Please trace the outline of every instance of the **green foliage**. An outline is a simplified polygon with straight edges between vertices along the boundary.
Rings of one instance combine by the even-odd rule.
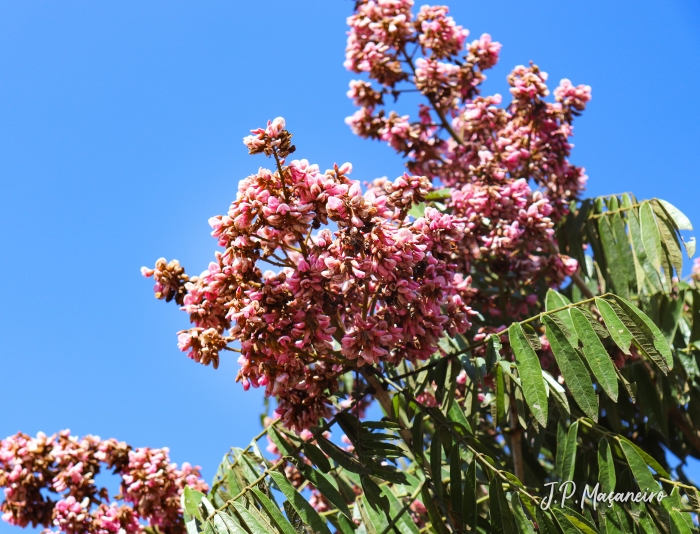
[[[303,438],[273,423],[245,449],[233,449],[224,459],[208,496],[188,490],[183,497],[188,533],[355,533],[361,534],[471,532],[506,534],[599,534],[636,533],[689,534],[697,531],[691,515],[700,512],[700,494],[679,468],[674,471],[667,465],[665,449],[682,459],[700,456],[700,290],[682,278],[682,248],[692,255],[695,241],[684,242],[679,232],[693,229],[685,216],[669,203],[656,199],[638,202],[631,194],[583,201],[560,223],[557,236],[561,251],[578,259],[583,273],[560,293],[552,290],[541,297],[547,308],[541,313],[469,344],[463,336],[441,341],[440,351],[428,361],[363,373],[361,382],[380,402],[385,416],[379,421],[361,421],[353,405],[337,408],[336,416]],[[597,485],[598,495],[664,491],[665,499],[606,502],[582,493],[586,484],[591,491]],[[261,453],[257,442],[266,434],[282,455],[274,464]],[[575,481],[577,494],[562,504],[559,483]],[[336,428],[346,435],[352,447],[345,449],[323,432]],[[350,377],[337,399],[354,391],[358,377]],[[324,506],[314,508],[308,501],[311,489]],[[546,506],[550,483],[554,484],[555,501]],[[450,191],[440,191],[428,200],[438,199]]]

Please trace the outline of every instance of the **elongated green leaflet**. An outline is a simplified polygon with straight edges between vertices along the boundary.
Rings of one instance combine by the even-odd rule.
[[[460,451],[459,443],[454,443],[450,453],[450,499],[452,510],[457,516],[462,517],[462,504],[463,500],[462,495],[462,477]]]
[[[663,334],[650,318],[640,310],[629,302],[617,296],[616,301],[623,310],[632,320],[640,333],[638,336],[634,330],[630,330],[641,347],[665,374],[673,368],[673,356],[670,348]]]
[[[573,308],[571,311],[571,316],[578,336],[581,340],[583,345],[583,352],[590,367],[599,384],[612,400],[616,403],[618,395],[618,382],[615,367],[606,350],[599,338],[586,317],[580,310]]]
[[[634,258],[628,236],[625,230],[625,224],[619,212],[612,216],[611,224],[617,245],[618,251],[624,267],[629,285],[633,290],[637,290],[635,267],[634,262]]]
[[[345,501],[326,475],[318,471],[307,465],[303,465],[300,469],[305,478],[311,482],[321,493],[325,497],[341,512],[349,519],[352,520],[352,515]]]
[[[204,494],[187,486],[185,486],[182,498],[182,509],[189,515],[198,518],[201,522],[203,519],[199,510],[199,506]]]
[[[278,472],[274,471],[269,474],[274,481],[304,522],[311,527],[316,532],[323,534],[331,534],[325,522],[311,505],[307,501],[287,480],[285,476]]]
[[[522,503],[518,495],[514,494],[511,501],[514,519],[519,534],[536,534],[532,523],[525,515]]]
[[[576,455],[577,455],[578,422],[574,422],[565,433],[561,423],[558,427],[557,438],[557,454],[556,461],[557,469],[563,481],[572,480],[574,475]]]
[[[548,412],[548,401],[541,367],[537,355],[530,345],[519,323],[514,323],[509,327],[508,334],[522,383],[524,397],[533,415],[539,424],[546,428]]]
[[[242,522],[252,534],[268,534],[270,530],[269,526],[264,523],[262,523],[247,508],[238,502],[234,502],[233,505],[241,518]]]
[[[327,458],[320,449],[313,444],[308,442],[303,442],[303,449],[304,453],[323,473],[328,473],[331,468],[330,463]]]
[[[546,315],[542,320],[546,327],[546,336],[550,343],[551,348],[566,383],[576,402],[586,415],[597,422],[598,417],[598,402],[589,373],[580,357],[559,327]]]
[[[472,531],[476,530],[477,518],[478,514],[477,507],[477,497],[476,460],[473,459],[467,470],[465,477],[465,482],[463,492],[463,502],[462,506],[463,520],[464,525],[468,526]]]
[[[284,534],[297,534],[293,527],[273,502],[257,488],[253,488],[252,490],[261,507],[267,514],[276,527]]]
[[[617,245],[613,231],[607,217],[602,217],[598,220],[599,226],[599,232],[606,260],[607,276],[612,282],[615,292],[628,297],[628,286],[626,272],[626,267],[620,254],[620,250]]]
[[[620,349],[627,355],[631,355],[630,348],[633,337],[623,322],[621,321],[608,302],[603,299],[595,297],[595,303],[613,340]]]
[[[592,522],[573,510],[565,506],[553,506],[552,510],[558,522],[565,534],[571,533],[584,534],[600,534]]]
[[[662,252],[659,232],[652,208],[648,202],[644,202],[641,207],[639,212],[640,216],[640,220],[641,232],[643,244],[647,257],[654,267],[656,271],[660,271],[661,267],[661,256]]]
[[[549,289],[546,295],[545,304],[547,312],[570,305],[571,303],[569,299],[560,293],[552,289]],[[570,309],[566,309],[552,315],[558,318],[568,331],[567,335],[573,345],[577,345],[577,335],[570,313]]]
[[[440,500],[443,495],[443,488],[441,470],[442,452],[441,439],[442,433],[440,427],[437,427],[433,435],[430,450],[430,463],[433,483],[436,495]]]
[[[489,498],[491,522],[491,526],[494,533],[499,534],[515,534],[517,533],[512,512],[501,485],[501,481],[499,477],[494,477],[489,484]]]
[[[248,534],[248,532],[230,516],[227,513],[219,512],[213,516],[212,520],[215,531],[219,534]],[[259,533],[252,531],[257,534]]]
[[[660,487],[659,483],[655,480],[649,468],[637,451],[632,445],[625,440],[620,440],[620,444],[631,471],[639,487],[642,492],[659,491]]]
[[[400,534],[419,534],[419,530],[412,518],[410,514],[410,509],[405,509],[401,515],[398,514],[405,508],[403,502],[399,501],[392,491],[390,490],[388,486],[382,486],[382,494],[389,500],[390,506],[390,518],[392,519],[396,518],[395,527]],[[389,532],[396,532],[393,530],[389,530]]]
[[[599,443],[598,452],[598,464],[599,472],[598,479],[601,486],[601,490],[606,493],[612,492],[615,490],[616,482],[616,475],[614,461],[611,448],[607,439],[603,438]]]

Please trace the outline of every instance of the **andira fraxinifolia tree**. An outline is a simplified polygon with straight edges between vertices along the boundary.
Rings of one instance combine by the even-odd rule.
[[[244,534],[314,532],[371,534],[476,531],[501,534],[691,533],[700,497],[679,466],[671,470],[666,455],[700,457],[700,368],[700,287],[694,278],[683,279],[683,253],[693,256],[694,240],[683,241],[691,223],[678,209],[661,199],[637,200],[632,193],[584,200],[585,171],[569,162],[573,121],[591,99],[591,88],[562,80],[550,96],[546,74],[535,65],[515,67],[508,77],[509,101],[479,92],[487,70],[497,63],[501,46],[485,34],[473,41],[442,5],[414,8],[412,0],[357,1],[349,26],[346,67],[363,78],[351,82],[348,94],[359,110],[345,121],[358,136],[384,141],[406,160],[407,172],[393,181],[383,178],[361,186],[348,162],[324,172],[298,155],[284,120],[278,117],[243,140],[250,153],[267,157],[270,166],[242,180],[227,214],[209,220],[220,248],[206,271],[190,278],[177,261],[160,260],[143,274],[154,278],[156,297],[179,304],[194,326],[179,334],[179,345],[194,361],[217,368],[221,357],[237,357],[242,388],[262,388],[275,403],[274,414],[246,448],[233,448],[225,457],[208,494],[187,487],[181,499],[188,533]],[[422,100],[412,115],[392,110],[408,91]],[[376,401],[383,416],[369,417],[367,408]],[[258,442],[268,440],[267,454]]]
[[[359,110],[346,120],[356,135],[385,142],[406,160],[407,172],[393,181],[383,178],[361,186],[346,163],[326,171],[298,157],[284,120],[279,117],[243,140],[251,153],[269,157],[270,167],[242,180],[227,214],[209,219],[220,248],[206,272],[189,279],[177,262],[161,260],[143,274],[155,277],[157,297],[177,301],[195,326],[179,334],[179,345],[195,361],[216,366],[222,356],[238,354],[238,380],[245,389],[261,387],[276,403],[274,415],[247,448],[230,450],[207,495],[188,490],[184,500],[190,532],[342,532],[390,533],[447,532],[542,533],[692,532],[700,501],[680,467],[669,469],[667,450],[680,459],[700,456],[700,386],[696,385],[700,331],[700,295],[694,279],[683,279],[683,252],[692,257],[695,243],[680,236],[692,226],[680,211],[662,199],[638,200],[631,193],[584,200],[585,171],[569,162],[572,123],[592,97],[590,88],[562,80],[550,96],[546,74],[535,65],[515,67],[508,77],[510,101],[479,93],[486,71],[497,63],[501,46],[485,34],[472,42],[443,6],[422,6],[416,13],[410,0],[359,1],[349,23],[346,68],[363,76],[351,82],[348,94]],[[418,93],[422,99],[415,113],[403,115],[392,109],[406,92]],[[366,408],[376,400],[384,416],[367,418]],[[273,459],[258,447],[266,436]]]

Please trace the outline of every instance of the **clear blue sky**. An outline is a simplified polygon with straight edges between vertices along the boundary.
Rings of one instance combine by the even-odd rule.
[[[328,168],[335,162],[353,161],[356,179],[400,175],[403,165],[386,146],[354,138],[342,120],[354,110],[345,95],[351,75],[344,70],[345,20],[354,5],[350,0],[283,0],[185,2],[172,0],[101,2],[6,0],[0,4],[0,237],[2,368],[0,434],[62,430],[116,437],[137,446],[170,446],[174,460],[201,464],[208,480],[229,445],[244,445],[259,429],[260,395],[235,385],[236,358],[225,358],[218,372],[195,364],[177,350],[175,332],[188,324],[184,313],[153,298],[151,285],[138,272],[161,256],[178,259],[195,275],[207,266],[215,247],[206,220],[227,210],[239,180],[265,164],[264,158],[248,156],[241,140],[249,129],[281,114],[294,134],[299,155]],[[453,15],[477,37],[486,31],[503,44],[501,64],[488,75],[487,91],[507,93],[505,77],[511,67],[533,60],[549,73],[553,86],[563,77],[593,86],[593,99],[585,115],[576,121],[574,161],[588,169],[590,195],[632,191],[642,198],[660,196],[680,207],[700,228],[698,193],[700,50],[700,6],[693,0],[620,1],[502,0],[475,2],[452,0]]]

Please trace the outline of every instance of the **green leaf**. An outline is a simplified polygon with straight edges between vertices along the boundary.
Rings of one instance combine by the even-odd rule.
[[[617,245],[619,256],[625,268],[628,282],[632,288],[636,288],[636,276],[634,262],[634,258],[628,236],[625,230],[625,224],[619,212],[615,213],[612,218],[611,224]]]
[[[388,513],[390,508],[390,504],[386,496],[382,494],[380,487],[368,476],[363,476],[361,479],[361,483],[365,498],[367,502],[374,511],[382,510],[386,513]],[[379,523],[375,520],[372,521],[376,525]]]
[[[603,389],[614,402],[617,402],[618,392],[618,383],[614,365],[598,336],[591,326],[585,315],[576,308],[571,309],[571,315],[578,336],[581,340],[583,345],[583,353],[594,375]]]
[[[608,331],[596,318],[588,309],[582,307],[576,309],[585,316],[588,321],[590,325],[599,337],[605,339],[611,337]]]
[[[613,285],[615,292],[628,297],[629,295],[627,276],[627,268],[624,264],[623,260],[620,256],[619,249],[615,240],[614,234],[607,217],[602,217],[598,219],[599,233],[606,260],[607,274]]]
[[[670,261],[670,265],[674,267],[679,277],[682,276],[683,259],[677,232],[673,222],[668,217],[664,210],[658,204],[654,204],[654,209],[658,222],[658,227],[662,241],[662,247],[665,251]]]
[[[551,394],[554,399],[557,406],[563,417],[568,418],[571,414],[570,408],[565,389],[547,372],[543,370],[542,373]]]
[[[599,512],[602,516],[601,521],[599,521],[604,528],[604,532],[607,534],[625,534],[633,530],[629,524],[629,520],[627,515],[617,502],[614,502],[612,508],[599,508]]]
[[[649,421],[668,441],[668,424],[665,412],[661,402],[661,397],[651,378],[643,365],[633,365],[633,374],[638,391],[643,392],[638,398],[638,402],[642,410],[643,414],[649,416]]]
[[[316,511],[306,500],[302,495],[297,492],[294,488],[287,480],[283,474],[274,471],[269,474],[274,481],[307,526],[308,525],[316,532],[320,534],[331,534],[324,520],[320,517]]]
[[[658,271],[649,259],[644,248],[641,227],[636,211],[630,211],[627,218],[629,229],[629,236],[632,242],[633,252],[638,264],[638,268],[641,269],[641,273],[637,275],[638,279],[639,291],[641,292],[644,287],[643,281],[644,277],[648,281],[652,288],[652,293],[663,292]]]
[[[476,459],[473,459],[468,468],[465,477],[465,482],[463,492],[463,501],[462,505],[463,519],[463,523],[475,530],[478,515],[477,506],[477,498]]]
[[[691,516],[686,512],[680,511],[686,509],[686,507],[681,501],[679,490],[676,485],[668,497],[662,500],[662,506],[670,514],[671,528],[673,534],[691,534],[691,530],[694,526]]]
[[[329,517],[329,521],[334,525],[337,530],[337,534],[355,534],[357,528],[357,534],[366,534],[366,531],[354,524],[354,522],[347,520],[344,515],[339,515],[334,517],[332,516]]]
[[[540,341],[539,336],[532,327],[528,324],[521,324],[522,329],[525,336],[528,342],[532,348],[536,351],[541,350],[542,346]]]
[[[559,327],[549,318],[549,317],[545,316],[541,319],[546,327],[546,335],[553,353],[567,385],[577,403],[587,416],[596,421],[598,420],[598,401],[589,373],[580,357]]]
[[[663,296],[660,314],[661,329],[668,344],[672,344],[675,335],[679,328],[685,302],[685,292],[681,292],[676,299],[669,295]]]
[[[496,390],[496,421],[493,422],[498,426],[502,426],[505,421],[505,380],[502,366],[496,366],[496,378],[495,382]]]
[[[647,257],[658,273],[661,268],[661,257],[662,253],[661,246],[661,240],[657,224],[654,215],[653,210],[649,202],[645,200],[640,208],[640,224],[643,244]]]
[[[447,414],[450,421],[456,425],[453,425],[460,434],[469,436],[473,435],[472,429],[463,411],[458,402],[453,402]]]
[[[382,493],[389,500],[390,506],[390,511],[389,518],[395,522],[395,526],[398,530],[400,534],[419,534],[419,530],[413,520],[410,514],[410,509],[406,509],[399,515],[400,512],[404,509],[404,505],[397,498],[388,486],[382,486]]]
[[[673,368],[673,356],[670,348],[664,336],[658,327],[653,323],[649,317],[636,307],[620,297],[616,297],[616,301],[626,314],[636,325],[638,332],[633,329],[629,324],[625,324],[632,334],[639,347],[648,355],[665,375]],[[624,317],[620,317],[622,321]]]
[[[517,530],[514,524],[514,520],[512,512],[501,485],[501,481],[499,477],[494,476],[489,485],[489,497],[491,524],[494,534],[516,534]]]
[[[365,527],[367,534],[380,534],[384,531],[382,517],[378,514],[370,507],[366,506],[366,498],[358,498],[356,501],[356,507],[359,512],[362,519],[362,525]],[[373,520],[376,519],[377,523]]]
[[[651,456],[642,449],[635,444],[625,438],[620,436],[617,441],[624,441],[636,451],[637,453],[646,463],[649,466],[660,475],[668,479],[672,478],[668,471],[664,468]]]
[[[548,404],[545,386],[540,363],[537,355],[528,342],[522,328],[519,323],[513,323],[508,330],[509,339],[515,356],[519,374],[522,380],[523,392],[526,401],[535,418],[540,425],[546,428],[548,411]]]
[[[273,443],[278,449],[282,455],[287,456],[296,456],[296,447],[287,440],[279,430],[272,425],[268,431],[268,435]]]
[[[287,520],[276,505],[265,495],[258,488],[252,488],[251,490],[260,504],[262,509],[266,512],[272,523],[284,534],[297,534],[291,523]]]
[[[433,530],[440,534],[449,534],[450,531],[445,524],[440,513],[436,507],[435,500],[428,489],[427,485],[423,485],[421,492],[423,503],[427,510],[430,521],[431,521]]]
[[[626,356],[631,354],[630,347],[633,337],[625,325],[617,315],[609,303],[602,298],[596,297],[595,303],[613,340]]]
[[[283,507],[286,515],[293,527],[297,532],[299,534],[306,534],[307,530],[304,522],[292,505],[287,499],[283,503]]]
[[[494,365],[501,359],[500,351],[502,347],[499,336],[491,334],[487,340],[486,351],[485,365],[487,373],[492,371]]]
[[[695,237],[691,237],[688,241],[683,240],[684,245],[688,257],[691,258],[694,256],[696,249],[696,239]]]
[[[700,341],[700,291],[696,290],[692,290],[692,312],[691,321],[692,321],[690,338],[689,339],[689,343]]]
[[[204,520],[199,510],[199,506],[202,500],[205,496],[204,494],[186,485],[181,499],[182,501],[182,507],[185,512],[192,517],[195,517],[201,521],[205,521]]]
[[[248,534],[245,529],[241,526],[229,515],[223,512],[218,512],[213,516],[212,520],[215,532],[222,534]]]
[[[349,519],[352,520],[352,515],[345,501],[339,492],[327,476],[307,465],[297,466],[305,478],[310,481],[323,496],[329,501],[342,513]]]
[[[421,202],[422,203],[415,204],[412,206],[408,213],[408,214],[416,219],[420,218],[424,216],[425,209],[426,207],[425,203]]]
[[[215,508],[212,504],[207,498],[206,496],[202,496],[200,502],[200,506],[199,508],[200,512],[206,512],[206,514],[202,513],[202,517],[206,519],[210,517],[211,515],[215,513]]]
[[[599,534],[598,531],[592,523],[584,517],[566,506],[560,507],[553,507],[552,510],[557,520],[565,534],[572,532],[587,534]]]
[[[692,223],[690,221],[680,210],[670,203],[664,200],[659,199],[655,199],[656,202],[661,205],[666,212],[674,223],[676,228],[679,230],[685,230],[692,231],[693,229]]]
[[[237,472],[229,467],[226,473],[226,484],[228,488],[230,495],[233,496],[237,495],[247,484],[238,479]]]
[[[661,488],[659,484],[654,478],[649,468],[637,451],[635,447],[625,439],[621,439],[619,442],[632,473],[639,487],[642,492],[659,491]]]
[[[426,200],[440,200],[450,198],[452,192],[451,188],[442,188],[442,189],[429,192],[425,197]]]
[[[566,456],[567,434],[562,422],[560,420],[557,425],[556,438],[556,445],[557,443],[556,451],[555,468],[557,473],[561,479],[564,479],[563,475],[564,471],[564,459]]]
[[[560,425],[561,431],[558,432],[557,449],[557,455],[556,462],[562,481],[573,480],[577,450],[578,422],[576,421],[569,426],[565,439],[562,434],[563,429]]]
[[[573,321],[570,314],[571,308],[569,309],[560,311],[552,316],[557,318],[562,322],[566,329],[567,336],[574,347],[578,344],[577,335],[575,330]],[[553,289],[549,289],[547,292],[545,302],[547,312],[551,312],[551,311],[571,304],[568,298]]]
[[[616,485],[616,476],[614,460],[611,448],[606,438],[602,438],[599,444],[598,451],[598,462],[599,472],[598,479],[601,485],[601,488],[604,493],[614,492]]]
[[[411,429],[412,435],[412,442],[411,442],[415,460],[422,467],[424,463],[424,453],[423,455],[424,447],[423,424],[423,417],[422,412],[417,412]]]
[[[512,501],[512,508],[516,526],[519,534],[536,534],[532,523],[525,515],[521,501],[517,494],[513,494]]]
[[[433,434],[430,449],[430,464],[432,476],[431,478],[433,483],[435,494],[438,499],[442,499],[443,493],[443,488],[441,472],[442,456],[441,431],[441,427],[436,427],[435,431]]]
[[[536,516],[539,528],[540,534],[559,534],[559,531],[549,515],[545,513],[538,507],[536,510]]]
[[[270,534],[270,527],[260,522],[247,508],[238,502],[232,502],[243,523],[250,532],[252,534]]]
[[[359,474],[368,474],[369,470],[359,462],[352,456],[325,438],[318,432],[315,436],[318,444],[323,451],[332,459],[345,469],[351,472]]]
[[[330,463],[328,459],[318,447],[313,444],[308,442],[303,442],[303,449],[305,456],[315,464],[322,472],[327,473],[330,471],[331,467]]]
[[[453,512],[462,518],[463,514],[461,509],[463,500],[462,495],[462,484],[461,479],[462,475],[461,466],[460,448],[459,443],[454,443],[450,452],[450,501]]]

